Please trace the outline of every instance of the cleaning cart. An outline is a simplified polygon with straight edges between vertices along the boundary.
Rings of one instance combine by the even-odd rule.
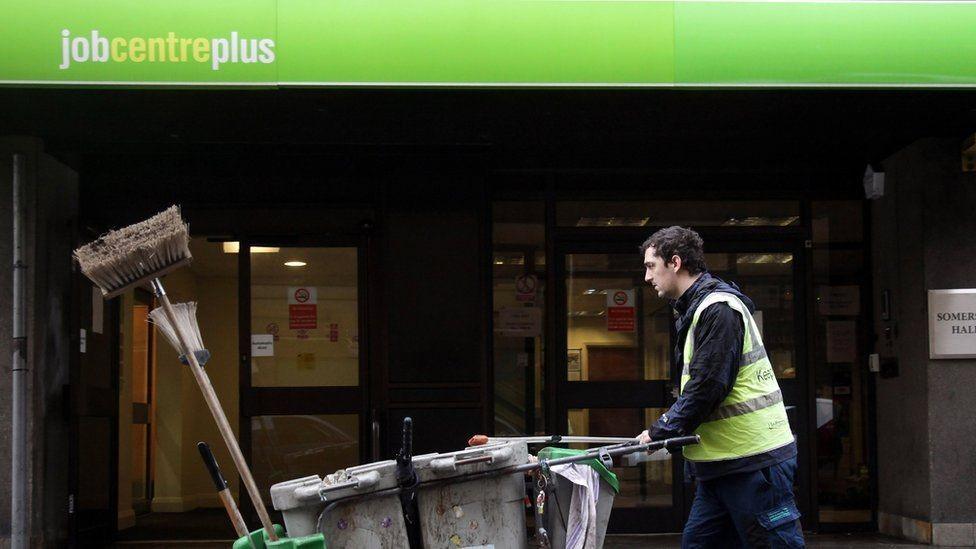
[[[602,545],[618,485],[611,470],[614,459],[697,443],[697,436],[641,444],[632,439],[606,439],[618,443],[587,450],[544,449],[536,459],[528,454],[528,442],[523,439],[494,440],[455,452],[409,456],[409,467],[391,460],[346,469],[325,477],[312,476],[272,486],[272,505],[283,514],[287,535],[291,538],[323,533],[327,546],[386,549],[393,547],[434,549],[488,547],[525,548],[530,546],[526,517],[525,474],[533,474],[535,524],[532,547],[566,547],[573,494],[572,482],[552,471],[562,465],[579,463],[598,471],[599,491],[595,506],[595,548]],[[573,438],[542,438],[539,442],[574,442]],[[414,511],[407,508],[411,501],[417,505]]]

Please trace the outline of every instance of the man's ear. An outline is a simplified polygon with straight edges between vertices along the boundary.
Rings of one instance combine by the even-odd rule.
[[[676,273],[680,270],[682,266],[682,261],[679,255],[673,255],[669,263],[672,267],[674,272]]]

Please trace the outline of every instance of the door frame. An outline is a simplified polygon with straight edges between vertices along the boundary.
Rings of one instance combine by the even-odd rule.
[[[109,368],[108,377],[110,384],[106,393],[111,397],[105,405],[108,413],[86,416],[82,414],[82,391],[85,385],[82,379],[82,354],[80,348],[80,329],[86,330],[86,347],[93,343],[95,339],[91,324],[92,284],[79,272],[72,272],[74,290],[71,295],[69,370],[68,381],[64,394],[68,416],[68,489],[69,499],[67,506],[69,529],[68,544],[72,547],[84,546],[95,540],[108,542],[116,537],[118,530],[119,398],[120,383],[119,364],[119,339],[121,298],[106,300],[103,304],[103,333],[99,334],[99,339],[104,338],[107,349],[108,361],[93,361],[96,366]],[[108,465],[109,469],[108,507],[101,523],[87,525],[79,512],[79,491],[82,474],[80,457],[83,435],[81,428],[81,417],[101,417],[109,419]]]
[[[147,318],[147,388],[147,415],[145,447],[146,451],[146,457],[144,465],[146,477],[146,496],[144,504],[148,510],[143,513],[151,512],[154,488],[155,434],[156,423],[155,418],[155,331]],[[155,299],[152,293],[144,288],[139,287],[134,289],[133,307],[144,304],[147,308],[147,312],[151,312],[155,307]],[[133,508],[137,504],[133,499]],[[140,513],[135,509],[137,517]]]
[[[566,275],[565,256],[570,253],[630,253],[639,254],[638,245],[661,227],[606,229],[553,228],[552,255],[553,290],[552,353],[547,353],[547,392],[549,424],[556,433],[567,428],[567,410],[577,403],[587,402],[589,406],[601,407],[604,402],[611,407],[658,407],[636,392],[642,389],[653,394],[663,394],[663,408],[674,402],[670,392],[678,372],[676,364],[671,363],[672,382],[570,382],[566,380]],[[805,517],[812,517],[806,526],[811,528],[816,503],[811,474],[811,459],[815,459],[814,434],[810,429],[810,414],[815,396],[814,377],[808,358],[808,286],[807,241],[801,228],[744,228],[704,227],[696,231],[704,238],[706,253],[780,252],[793,254],[793,304],[796,377],[786,383],[780,380],[786,399],[795,403],[791,421],[798,443],[797,503]],[[633,513],[621,513],[619,508],[611,517],[610,531],[620,533],[659,531],[678,532],[688,515],[694,495],[693,485],[684,483],[683,460],[677,455],[673,467],[674,505],[671,512],[648,516],[644,508],[635,509]],[[669,347],[673,347],[676,334],[671,323]],[[596,388],[600,395],[587,395]],[[638,310],[638,330],[642,329]]]
[[[238,270],[239,395],[238,441],[246,461],[253,465],[251,427],[251,418],[256,416],[279,415],[359,414],[359,462],[367,461],[373,450],[376,438],[371,429],[370,404],[370,345],[368,297],[368,240],[368,235],[326,236],[281,237],[245,236],[240,239]],[[251,387],[251,272],[249,248],[253,246],[298,247],[334,247],[355,248],[357,252],[357,273],[359,386],[355,387]],[[249,497],[242,497],[241,506],[252,522],[258,519]]]

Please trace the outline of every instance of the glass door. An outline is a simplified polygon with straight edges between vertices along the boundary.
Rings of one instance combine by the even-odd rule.
[[[368,455],[365,403],[364,361],[360,349],[363,320],[362,248],[353,242],[324,245],[278,245],[274,242],[243,242],[241,262],[247,289],[242,308],[242,406],[241,433],[257,483],[270,508],[269,488],[274,484],[312,474],[322,475],[363,462]]]
[[[794,484],[797,504],[804,515],[812,518],[810,492],[811,465],[809,460],[811,448],[810,429],[808,424],[811,398],[806,348],[806,293],[804,257],[800,243],[788,241],[755,243],[747,242],[715,242],[711,245],[706,241],[706,264],[713,275],[735,284],[754,302],[756,309],[753,315],[759,327],[763,341],[783,395],[791,427],[796,437],[798,446],[798,469]]]
[[[564,349],[557,355],[555,372],[557,425],[564,425],[566,434],[577,435],[633,437],[664,412],[671,402],[670,390],[671,366],[669,357],[671,318],[667,304],[645,288],[641,258],[633,243],[568,244],[557,248],[556,260],[557,282],[557,349]],[[609,529],[615,532],[670,532],[678,528],[681,492],[677,466],[670,460],[645,463],[634,467],[615,467],[621,489],[615,501]]]
[[[556,244],[557,313],[557,350],[554,397],[557,424],[564,425],[568,434],[602,436],[634,436],[662,414],[676,399],[676,368],[673,362],[673,309],[645,285],[642,258],[636,249],[641,239],[616,237],[597,242],[575,241]],[[791,242],[755,242],[712,239],[706,240],[706,262],[711,273],[735,284],[756,303],[756,317],[788,407],[792,427],[800,442],[800,472],[797,479],[798,502],[802,509],[807,507],[808,468],[805,457],[807,397],[803,345],[804,323],[803,300],[796,295],[801,285],[799,245]],[[611,532],[673,532],[681,529],[693,496],[693,488],[685,484],[680,454],[668,460],[614,469],[622,483],[609,526]]]

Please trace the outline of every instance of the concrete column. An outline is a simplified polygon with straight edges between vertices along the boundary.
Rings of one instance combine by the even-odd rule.
[[[976,546],[976,462],[973,458],[972,441],[976,439],[976,422],[971,417],[976,405],[976,360],[932,360],[928,359],[927,289],[976,288],[976,175],[960,171],[959,140],[926,139],[913,144],[885,161],[887,195],[873,204],[872,237],[875,302],[879,308],[883,289],[891,291],[892,321],[881,321],[879,309],[875,311],[878,352],[884,357],[897,357],[899,377],[878,380],[878,400],[879,530],[922,542],[940,545]]]

